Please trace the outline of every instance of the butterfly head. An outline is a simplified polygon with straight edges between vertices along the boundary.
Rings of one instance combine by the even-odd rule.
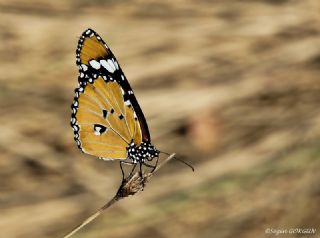
[[[154,158],[159,156],[160,151],[157,150],[151,143],[147,142],[143,142],[139,145],[136,145],[133,141],[127,148],[128,158],[132,160],[134,164],[138,163],[142,163],[147,160],[148,161],[152,161],[153,159]]]

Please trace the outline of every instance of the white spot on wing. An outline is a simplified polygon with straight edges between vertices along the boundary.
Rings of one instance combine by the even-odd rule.
[[[101,134],[106,132],[108,129],[109,128],[105,128],[104,132],[103,130],[102,132],[103,129],[104,128],[98,125],[95,125],[94,128],[94,134],[97,135],[101,135]]]
[[[113,61],[113,60],[108,59],[107,61],[112,68],[114,73],[115,69],[116,71],[116,67]]]
[[[112,60],[114,64],[116,69],[118,70],[119,68],[119,66],[116,60],[114,59],[112,59]]]
[[[100,63],[95,60],[91,60],[90,62],[89,60],[89,63],[93,68],[98,70],[98,68],[99,70],[101,66]]]
[[[82,63],[81,67],[83,71],[87,71],[88,68],[87,65],[83,64]]]
[[[111,73],[112,73],[116,70],[109,64],[109,59],[108,62],[105,60],[100,60],[100,64]]]

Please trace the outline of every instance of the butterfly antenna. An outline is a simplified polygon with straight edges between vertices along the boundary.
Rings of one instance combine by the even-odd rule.
[[[183,160],[175,156],[173,158],[181,162],[191,168],[194,173],[194,167],[190,164]],[[162,151],[159,152],[165,154],[169,156],[170,156],[170,154]]]

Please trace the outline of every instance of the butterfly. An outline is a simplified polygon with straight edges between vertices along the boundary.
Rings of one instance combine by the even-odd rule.
[[[79,68],[78,86],[75,90],[75,96],[72,105],[71,123],[74,133],[74,138],[78,146],[84,153],[92,155],[104,160],[112,160],[127,161],[135,165],[140,164],[140,172],[142,164],[151,167],[146,161],[152,161],[155,157],[158,161],[160,151],[151,144],[151,140],[147,122],[130,85],[117,60],[105,42],[96,32],[91,29],[86,29],[79,39],[76,51],[76,63]]]

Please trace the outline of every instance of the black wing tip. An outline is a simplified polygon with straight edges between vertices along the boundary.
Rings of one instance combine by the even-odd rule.
[[[101,37],[91,28],[88,28],[84,31],[83,32],[79,38],[78,45],[78,49],[79,47],[79,46],[83,44],[84,38],[93,36],[93,35],[97,37],[97,36]]]
[[[85,40],[85,38],[88,38],[94,36],[103,44],[106,45],[106,44],[100,36],[96,31],[89,27],[90,28],[86,28],[85,32],[84,30],[83,32],[79,38],[76,51],[76,63],[78,66],[81,65],[80,58],[80,54],[83,44]]]
[[[81,35],[80,39],[81,38],[89,37],[94,36],[95,36],[101,39],[98,40],[101,40],[102,39],[98,33],[94,30],[91,28],[89,27],[85,29]]]
[[[87,28],[83,31],[82,36],[90,36],[93,32],[93,34],[97,34],[96,33],[93,29],[89,27],[90,28]]]
[[[90,37],[92,34],[97,35],[97,33],[93,30],[90,28],[88,28],[84,31],[83,32],[79,38],[76,50],[76,64],[77,66],[81,65],[80,57],[80,53],[85,39],[86,37]]]

